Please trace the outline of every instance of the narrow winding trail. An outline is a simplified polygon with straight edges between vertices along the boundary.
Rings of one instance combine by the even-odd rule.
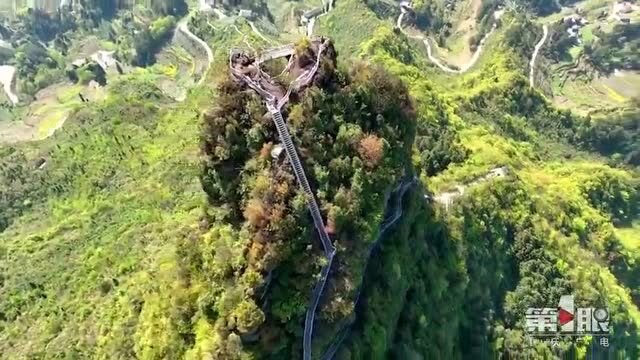
[[[388,195],[386,203],[385,212],[389,214],[380,225],[378,235],[369,247],[367,257],[360,281],[360,286],[358,287],[354,301],[354,310],[359,305],[362,292],[364,285],[364,281],[371,258],[389,229],[396,224],[403,214],[403,201],[406,191],[420,182],[415,176],[410,179],[404,179],[400,181],[398,186]],[[337,335],[332,343],[329,345],[320,358],[322,360],[332,360],[338,350],[355,322],[358,318],[354,317],[338,330]],[[393,210],[389,211],[392,199],[395,199]]]
[[[181,32],[196,43],[201,47],[202,47],[207,57],[207,66],[201,78],[198,80],[197,85],[201,85],[204,81],[214,59],[213,52],[207,43],[191,32],[188,26],[189,20],[191,19],[191,15],[188,15],[179,22],[176,28],[176,30]]]
[[[493,24],[492,28],[481,40],[476,50],[472,56],[469,62],[464,65],[459,69],[454,69],[449,67],[444,64],[436,57],[433,54],[432,48],[428,38],[421,35],[413,35],[406,32],[403,28],[403,20],[407,11],[403,8],[401,8],[401,13],[396,22],[396,27],[404,34],[410,38],[420,40],[423,42],[427,50],[427,55],[428,59],[444,72],[455,74],[461,74],[466,72],[472,68],[479,59],[486,41],[497,28],[497,22],[503,14],[504,10],[499,10],[494,13],[494,18],[496,22]],[[543,36],[535,46],[532,56],[529,63],[530,70],[529,75],[529,82],[531,87],[534,87],[534,81],[535,63],[540,50],[548,38],[548,24],[543,24]]]
[[[206,4],[206,0],[200,0],[200,10],[203,11],[213,12],[220,19],[227,19],[228,17],[224,12],[217,8],[213,8]],[[263,35],[253,21],[246,19],[252,30],[256,35],[264,41],[270,43],[275,43],[275,41],[269,39]],[[208,20],[207,22],[209,26],[215,29],[215,27]]]
[[[261,33],[257,27],[253,22],[248,20],[247,22],[248,22],[252,30],[259,38],[268,43],[275,43],[275,42],[267,38]]]
[[[396,23],[396,27],[402,31],[402,23],[404,16],[406,13],[406,12],[402,7],[401,9],[401,13],[398,18]]]
[[[312,17],[307,24],[307,36],[310,37],[313,35],[313,29],[315,24],[316,18],[317,17]]]
[[[530,68],[530,69],[529,79],[530,87],[534,88],[534,77],[535,63],[539,52],[541,48],[544,44],[548,36],[548,25],[544,23],[543,28],[543,35],[539,42],[535,45],[534,51],[532,55],[532,57],[529,64]]]
[[[354,303],[354,309],[358,306],[368,265],[375,249],[376,249],[388,230],[402,217],[403,211],[403,199],[407,190],[421,182],[415,177],[411,179],[405,179],[392,191],[387,201],[386,209],[389,210],[391,200],[395,198],[395,204],[393,209],[389,216],[381,223],[379,232],[377,237],[371,245],[362,275],[361,284],[357,291]],[[440,193],[434,196],[428,195],[424,195],[425,200],[429,201],[432,200],[444,206],[447,212],[455,199],[463,195],[467,188],[484,182],[494,178],[506,177],[510,172],[506,166],[503,166],[490,169],[486,174],[475,179],[469,182],[456,187],[456,191]],[[338,330],[333,342],[328,346],[320,358],[322,360],[332,360],[338,350],[349,333],[351,328],[358,318],[354,317]]]
[[[428,59],[444,72],[456,74],[461,74],[466,72],[474,66],[479,59],[486,41],[497,28],[497,22],[502,15],[502,11],[496,11],[494,14],[495,21],[491,29],[481,40],[476,50],[469,61],[458,69],[454,69],[449,67],[444,64],[437,58],[433,54],[432,48],[428,38],[421,35],[411,35],[404,31],[402,24],[406,10],[401,7],[401,13],[398,18],[396,24],[397,28],[408,37],[423,41],[424,44],[427,50],[427,55]]]
[[[426,200],[432,200],[444,206],[446,211],[448,211],[454,201],[465,193],[467,188],[480,184],[494,178],[499,178],[507,176],[511,172],[507,166],[500,166],[489,170],[486,174],[472,180],[466,183],[460,184],[455,186],[455,190],[451,191],[443,192],[433,195],[426,195],[424,196]]]
[[[460,68],[470,62],[474,54],[470,45],[468,45],[473,36],[477,34],[479,25],[477,20],[482,4],[482,0],[471,0],[468,2],[466,1],[460,4],[462,12],[461,12],[456,26],[452,28],[452,37],[460,39],[456,41],[463,44],[462,49],[455,54],[447,55],[446,58],[448,63],[457,68]]]
[[[4,91],[11,102],[14,106],[19,102],[19,98],[13,91],[13,84],[15,79],[16,73],[16,69],[14,66],[6,65],[0,65],[0,82],[2,83]]]
[[[306,29],[306,33],[307,37],[311,37],[313,34],[313,30],[317,19],[328,14],[332,9],[333,11],[333,0],[324,0],[322,1],[323,5],[323,9],[324,11],[320,14],[311,18],[307,24]]]

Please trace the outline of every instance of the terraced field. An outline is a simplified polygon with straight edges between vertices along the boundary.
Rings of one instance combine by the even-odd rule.
[[[640,96],[640,72],[634,71],[621,71],[614,74],[597,78],[591,81],[573,80],[568,80],[563,83],[560,78],[554,77],[553,87],[554,103],[560,107],[574,110],[583,113],[620,107],[624,108],[633,106],[633,100]]]
[[[563,17],[578,14],[586,19],[588,23],[580,29],[579,42],[568,50],[569,57],[558,63],[548,62],[549,70],[548,74],[549,78],[548,89],[553,98],[553,102],[559,107],[573,110],[579,113],[584,114],[616,108],[625,108],[633,106],[633,101],[640,96],[640,73],[636,71],[617,69],[611,74],[605,74],[599,73],[593,69],[577,74],[573,72],[576,67],[585,68],[585,53],[585,47],[597,44],[599,40],[596,32],[610,33],[616,25],[621,23],[618,18],[616,1],[608,0],[588,0],[575,3],[569,7],[563,7],[562,11],[536,20],[543,24],[553,24],[559,22]],[[632,22],[640,20],[640,11],[635,10],[622,15],[631,18]],[[621,46],[630,39],[621,39]]]
[[[65,83],[50,86],[38,92],[35,96],[35,100],[25,107],[14,111],[20,112],[20,116],[14,116],[4,121],[0,120],[0,142],[11,143],[44,139],[50,136],[62,126],[71,112],[82,103],[79,94],[83,95],[88,101],[97,101],[105,97],[105,89]],[[15,120],[22,117],[22,121]]]

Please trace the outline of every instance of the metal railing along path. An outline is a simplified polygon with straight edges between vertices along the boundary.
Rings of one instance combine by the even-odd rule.
[[[321,55],[325,48],[325,44],[321,43],[319,47],[316,62],[311,70],[304,72],[293,81],[284,97],[280,99],[263,88],[259,82],[233,68],[232,59],[230,53],[230,63],[232,73],[261,95],[267,103],[267,108],[271,114],[281,142],[283,145],[297,181],[304,194],[307,206],[312,217],[315,228],[320,238],[325,255],[328,261],[321,271],[320,279],[315,286],[312,293],[310,304],[306,313],[303,340],[303,359],[311,360],[311,348],[316,310],[324,290],[336,251],[326,230],[323,218],[292,139],[285,121],[282,116],[280,109],[288,100],[291,91],[309,83],[313,78],[319,67]],[[258,69],[258,74],[263,75]]]
[[[313,219],[314,225],[320,237],[326,256],[330,256],[335,251],[328,234],[325,229],[325,225],[314,195],[312,191],[298,155],[285,122],[280,111],[269,103],[267,106],[272,116],[278,132],[281,142],[284,146],[285,151],[291,164],[298,183],[304,193],[309,210]]]
[[[407,190],[418,182],[418,178],[414,177],[409,181],[403,181],[392,191],[396,197],[395,208],[392,215],[388,216],[382,223],[377,237],[370,246],[368,251],[368,255],[363,269],[361,281],[354,300],[354,312],[359,303],[364,284],[364,278],[366,274],[369,263],[374,251],[377,247],[388,229],[395,225],[402,216],[403,213],[402,208],[403,203],[402,201]],[[322,360],[332,360],[348,333],[352,325],[355,323],[356,317],[346,323],[338,332],[338,334],[320,358]]]
[[[311,214],[314,225],[322,243],[323,249],[328,262],[322,269],[320,278],[313,290],[310,303],[305,316],[305,324],[303,338],[303,360],[310,360],[312,351],[313,330],[315,318],[316,310],[324,290],[336,251],[326,230],[325,225],[314,195],[312,191],[285,122],[280,111],[272,104],[268,104],[267,106],[272,115],[275,124],[280,138],[299,185],[304,193],[308,208]]]

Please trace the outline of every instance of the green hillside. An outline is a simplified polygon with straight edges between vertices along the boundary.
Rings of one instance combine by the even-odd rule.
[[[194,3],[184,16],[172,1],[111,9],[68,19],[45,17],[56,34],[45,34],[26,17],[5,22],[19,51],[6,64],[18,67],[19,105],[2,104],[9,118],[0,123],[0,134],[27,122],[45,100],[31,96],[58,86],[57,104],[68,113],[58,130],[38,141],[0,141],[0,359],[301,359],[309,349],[312,359],[512,359],[597,358],[636,359],[640,358],[640,110],[625,103],[591,114],[558,108],[549,87],[554,75],[541,69],[533,87],[529,82],[529,60],[543,31],[536,20],[557,10],[542,3],[526,2],[527,17],[508,7],[487,39],[477,62],[465,73],[445,72],[429,56],[423,40],[444,34],[442,19],[466,12],[445,10],[445,4],[417,4],[415,19],[408,17],[402,30],[395,27],[400,10],[386,1],[338,0],[332,10],[317,19],[313,33],[330,39],[310,84],[293,93],[282,111],[336,253],[329,263],[288,158],[277,150],[282,140],[261,96],[229,73],[230,48],[251,54],[294,39],[293,72],[316,61],[317,42],[292,25],[304,9],[322,5],[254,1],[218,6],[228,17],[197,11]],[[574,294],[576,305],[608,308],[610,348],[602,348],[597,337],[561,340],[557,347],[526,337],[525,311],[531,307],[556,307],[561,295]],[[100,80],[101,72],[91,61],[68,73],[76,54],[93,51],[112,49],[121,69],[106,71],[106,84],[91,96],[81,78]],[[184,25],[213,50],[212,64],[198,43],[174,38]],[[486,32],[490,15],[503,4],[487,0],[480,7],[479,27]],[[264,72],[277,75],[288,63],[281,58],[264,64]],[[252,20],[234,16],[241,7],[254,9]],[[312,324],[304,324],[315,298],[319,301]],[[296,75],[276,77],[272,86],[287,85]],[[329,264],[324,290],[312,297]],[[271,14],[268,9],[285,4],[290,11]],[[542,65],[553,61],[542,49]],[[303,343],[310,330],[310,348]]]

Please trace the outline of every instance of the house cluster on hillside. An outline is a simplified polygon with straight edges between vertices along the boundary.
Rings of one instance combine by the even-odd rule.
[[[306,24],[313,18],[317,17],[323,13],[324,11],[325,10],[321,7],[317,7],[310,10],[304,12],[301,17],[301,24]]]
[[[621,2],[614,3],[611,18],[614,20],[627,24],[631,23],[631,19],[630,15],[639,10],[640,7],[630,1],[625,1]]]
[[[301,24],[304,25],[308,24],[312,19],[318,17],[323,14],[328,12],[333,6],[334,0],[322,0],[322,7],[316,7],[304,12],[301,16],[300,21]]]
[[[561,23],[565,26],[566,30],[570,37],[575,38],[580,42],[580,38],[579,37],[580,33],[580,29],[589,23],[587,19],[577,14],[573,14],[562,18]]]

